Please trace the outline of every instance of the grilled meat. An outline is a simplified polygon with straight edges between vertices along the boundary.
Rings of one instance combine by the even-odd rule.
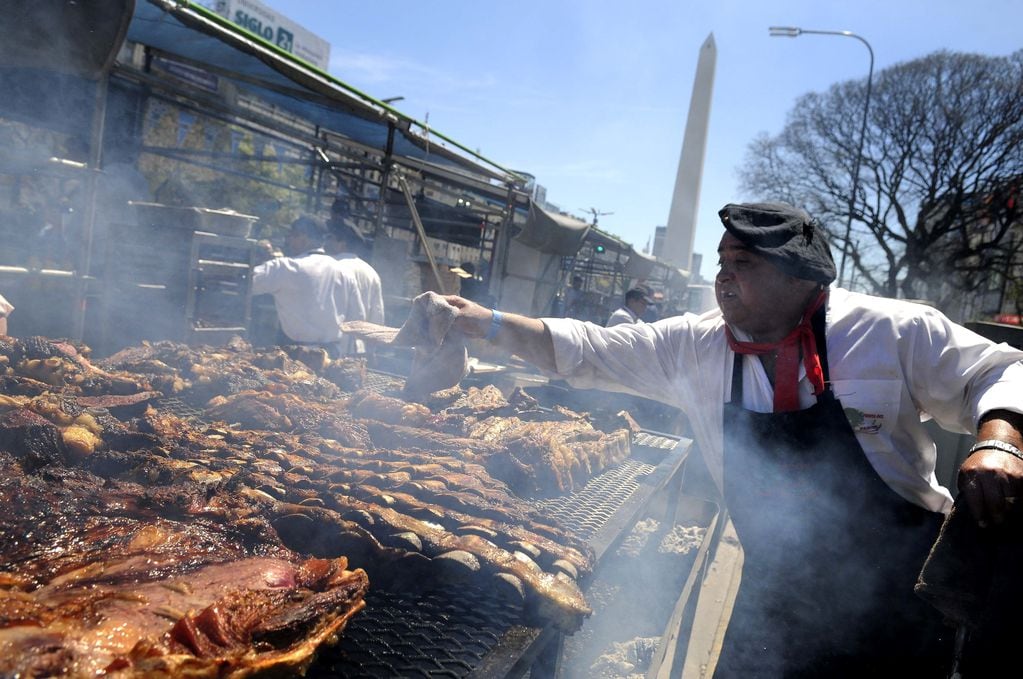
[[[280,349],[256,350],[238,338],[224,347],[191,347],[178,343],[162,341],[127,348],[100,362],[104,368],[134,371],[146,375],[157,389],[176,396],[196,407],[202,407],[211,399],[218,396],[227,396],[241,392],[267,390],[293,393],[313,400],[336,399],[342,394],[334,384],[318,376],[305,364],[289,357]]]
[[[3,509],[0,541],[0,675],[90,677],[113,672],[129,676],[246,676],[263,673],[284,674],[301,671],[312,659],[318,647],[334,638],[362,607],[368,581],[363,571],[348,571],[346,559],[303,559],[284,547],[268,524],[248,512],[243,496],[211,506],[200,489],[184,487],[177,492],[150,492],[137,485],[105,481],[85,471],[52,464],[30,473],[8,453],[0,452],[0,505]]]
[[[582,487],[591,476],[627,457],[630,451],[630,438],[627,429],[607,434],[593,428],[587,421],[580,419],[530,422],[514,417],[487,417],[479,420],[448,414],[443,414],[428,421],[427,425],[451,430],[457,426],[465,434],[447,433],[423,427],[409,427],[372,421],[365,424],[374,445],[387,448],[414,448],[442,452],[484,465],[491,475],[505,482],[517,494],[523,497],[545,497],[574,491]]]
[[[348,405],[348,410],[357,417],[393,424],[412,426],[422,426],[428,422],[432,414],[428,408],[422,405],[405,401],[394,397],[384,396],[368,390],[356,392]]]
[[[7,337],[0,343],[0,372],[6,376],[5,384],[13,388],[3,391],[8,394],[19,393],[38,396],[42,392],[39,387],[40,383],[79,394],[131,394],[150,389],[146,381],[119,371],[110,372],[99,368],[89,362],[85,355],[70,343],[53,341],[40,337],[19,338]]]
[[[343,358],[332,360],[324,367],[320,375],[334,384],[343,392],[352,393],[362,389],[366,379],[366,360],[359,358]]]
[[[364,427],[356,421],[337,412],[336,408],[302,399],[292,393],[274,394],[266,391],[260,392],[244,391],[231,396],[214,398],[209,404],[208,413],[212,418],[231,423],[238,421],[249,428],[273,430],[297,430],[302,432],[317,433],[325,437],[335,439],[345,445],[366,447],[370,445],[370,439]]]
[[[416,518],[385,506],[362,501],[342,492],[326,498],[326,507],[271,502],[267,497],[266,511],[275,518],[271,521],[286,543],[303,545],[303,552],[342,549],[356,566],[362,557],[379,569],[372,571],[374,580],[396,578],[406,587],[429,580],[489,577],[492,581],[514,579],[523,596],[527,617],[539,624],[549,621],[565,632],[575,632],[591,612],[578,586],[572,578],[562,573],[547,572],[524,553],[505,549],[476,535],[452,533],[436,523]]]
[[[500,452],[500,447],[486,442],[439,432],[428,429],[387,424],[373,421],[366,421],[365,426],[374,445],[384,448],[428,450],[457,455],[468,452],[483,455]]]
[[[425,401],[434,408],[361,391],[347,400],[282,350],[255,351],[238,341],[227,347],[197,350],[167,342],[127,349],[103,366],[112,371],[130,367],[145,371],[141,383],[164,387],[204,411],[210,426],[192,424],[159,409],[161,404],[139,390],[122,399],[99,394],[71,399],[67,387],[30,396],[0,396],[0,454],[6,449],[31,476],[74,489],[90,478],[96,506],[78,500],[71,512],[82,522],[45,523],[47,530],[66,534],[58,552],[75,555],[42,569],[21,557],[25,573],[37,573],[20,591],[43,592],[56,573],[77,572],[75,587],[121,587],[118,568],[143,583],[158,577],[180,577],[176,559],[198,548],[204,556],[186,558],[190,574],[227,564],[272,558],[294,564],[299,555],[331,560],[342,557],[370,572],[375,582],[404,588],[439,579],[468,578],[522,600],[532,621],[573,631],[589,611],[574,580],[592,571],[592,553],[586,545],[511,492],[528,497],[577,488],[590,476],[627,453],[628,434],[603,434],[577,413],[544,410],[518,396],[508,401],[493,387]],[[173,620],[175,637],[144,643],[135,654],[115,662],[139,671],[142,656],[164,658],[170,653],[206,654],[223,625],[206,626],[212,601],[196,603]],[[267,620],[266,601],[277,602],[274,591],[243,604],[229,592],[219,592],[215,609],[249,620],[245,611],[261,611],[254,617]],[[120,546],[132,543],[131,536],[175,536],[157,542],[174,546],[165,561],[158,546],[145,553],[150,565],[142,568]],[[119,560],[109,582],[89,570],[97,559],[89,545],[101,546],[109,558]],[[282,620],[306,619],[332,597],[312,592],[308,604]],[[43,597],[33,604],[40,610],[55,603]],[[286,597],[295,603],[307,595],[299,593]],[[69,627],[68,635],[89,633]]]

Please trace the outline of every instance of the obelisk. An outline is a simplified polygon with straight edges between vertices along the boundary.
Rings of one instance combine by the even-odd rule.
[[[665,261],[690,272],[705,151],[714,75],[716,63],[716,45],[711,32],[700,49],[696,72],[676,178],[669,214],[663,252]]]

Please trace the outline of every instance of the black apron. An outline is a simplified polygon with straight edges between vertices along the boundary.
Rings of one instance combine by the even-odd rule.
[[[913,594],[913,586],[944,517],[902,499],[877,475],[859,444],[840,403],[831,390],[824,331],[825,317],[823,308],[812,319],[826,387],[815,405],[805,410],[781,413],[756,413],[742,409],[742,355],[735,356],[731,395],[724,412],[724,499],[744,552],[742,578],[714,677],[942,677],[951,660],[953,630],[943,625],[939,613]]]

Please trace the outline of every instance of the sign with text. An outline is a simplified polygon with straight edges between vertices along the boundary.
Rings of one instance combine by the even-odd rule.
[[[257,0],[214,0],[207,3],[215,12],[282,49],[312,64],[321,70],[327,71],[329,66],[330,43]]]

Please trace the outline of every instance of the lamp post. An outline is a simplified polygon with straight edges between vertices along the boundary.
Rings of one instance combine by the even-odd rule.
[[[859,174],[863,153],[872,86],[872,78],[874,63],[874,54],[871,46],[866,39],[850,31],[836,31],[804,29],[796,27],[781,27],[775,26],[769,28],[770,37],[788,37],[795,38],[804,34],[830,35],[853,38],[860,41],[867,48],[870,58],[867,86],[857,153],[854,162],[854,168],[852,176],[852,188],[850,194],[848,209],[848,216],[838,277],[839,286],[844,285],[844,272],[849,244],[854,209],[859,180]]]

